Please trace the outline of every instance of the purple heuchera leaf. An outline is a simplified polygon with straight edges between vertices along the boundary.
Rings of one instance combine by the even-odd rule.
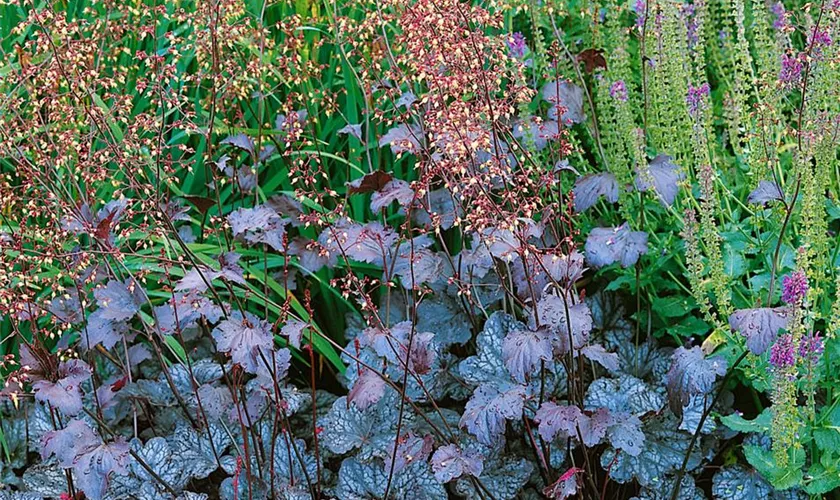
[[[728,363],[721,357],[705,358],[703,351],[698,345],[688,350],[683,347],[676,348],[673,354],[671,367],[666,377],[666,384],[668,392],[670,408],[678,417],[682,415],[682,411],[693,396],[705,394],[711,391],[717,376],[724,376]]]
[[[329,227],[323,230],[319,236],[318,243],[325,249],[325,254],[331,258],[338,256],[346,256],[352,259],[381,266],[384,262],[390,248],[398,241],[399,237],[392,229],[378,222],[370,222],[364,225],[348,219],[341,219]]]
[[[586,240],[585,247],[586,257],[590,264],[598,268],[618,262],[625,268],[634,265],[642,254],[648,253],[647,241],[648,237],[645,232],[632,232],[626,223],[618,227],[612,228],[593,228]]]
[[[152,358],[151,353],[147,347],[142,344],[136,344],[128,349],[128,358],[131,366],[135,366],[144,361]]]
[[[360,339],[362,346],[371,346],[377,354],[387,359],[401,368],[405,366],[410,337],[412,333],[412,323],[408,321],[403,321],[394,325],[388,331],[378,327],[371,327],[364,330]],[[419,332],[415,331],[413,340],[411,342],[411,352],[408,358],[408,366],[413,373],[423,374],[429,370],[436,356],[432,342],[435,335],[429,332]]]
[[[98,222],[95,218],[91,210],[89,205],[85,203],[77,207],[78,213],[70,211],[70,214],[62,218],[61,223],[62,229],[74,234],[78,234],[92,232],[95,228]]]
[[[295,348],[299,349],[301,345],[301,340],[303,332],[309,325],[306,323],[295,318],[290,318],[281,329],[280,334],[288,338],[289,344]]]
[[[592,447],[596,446],[603,440],[607,433],[608,428],[613,425],[613,418],[608,408],[600,408],[590,415],[583,413],[577,422],[578,428],[580,432],[580,437],[586,447]],[[577,434],[574,435],[577,439]]]
[[[90,367],[82,361],[77,359],[72,359],[62,362],[59,366],[59,380],[55,382],[44,380],[36,381],[33,385],[36,400],[49,404],[66,415],[72,416],[78,414],[83,409],[80,384],[89,378],[91,373]]]
[[[552,340],[556,353],[563,355],[573,349],[577,350],[583,348],[588,342],[590,333],[593,327],[591,311],[585,302],[574,303],[571,297],[565,299],[561,296],[546,294],[539,301],[537,305],[537,312],[542,325],[550,330],[552,334]],[[535,330],[536,324],[532,316],[531,327]],[[573,346],[569,346],[571,336]]]
[[[44,460],[55,453],[61,467],[65,469],[73,469],[76,486],[91,500],[101,500],[105,496],[108,486],[108,480],[111,473],[123,475],[128,473],[127,467],[129,459],[130,447],[121,436],[111,444],[104,443],[84,421],[74,419],[68,422],[64,429],[47,432],[41,439],[41,455]]]
[[[750,351],[757,356],[764,353],[774,341],[780,330],[786,329],[789,321],[789,310],[783,306],[776,308],[761,308],[738,310],[729,316],[729,324],[732,330],[739,332],[747,338],[746,344]]]
[[[257,166],[251,165],[244,165],[238,168],[230,160],[229,155],[223,155],[216,163],[217,168],[228,178],[236,181],[241,190],[251,192],[257,185],[258,177],[257,170]],[[275,147],[270,145],[271,151],[265,148],[260,152],[259,161],[262,161],[265,157],[266,152],[271,153]]]
[[[483,456],[472,450],[463,450],[454,444],[450,444],[441,447],[436,450],[431,459],[431,465],[435,479],[441,483],[446,483],[464,475],[468,475],[476,477],[480,476],[483,470]]]
[[[569,255],[553,250],[543,254],[527,253],[524,258],[517,258],[513,263],[511,271],[517,293],[522,298],[530,298],[531,290],[537,291],[542,290],[550,283],[557,282],[563,285],[568,285],[577,281],[582,277],[584,270],[584,256],[575,249]],[[527,262],[528,267],[527,273],[523,262]],[[492,266],[492,259],[486,267]],[[462,252],[465,260],[467,255]]]
[[[675,201],[678,190],[678,182],[684,179],[684,174],[678,166],[672,162],[670,156],[663,154],[658,154],[650,163],[647,169],[637,169],[635,182],[636,188],[640,191],[647,191],[653,188],[660,197],[660,201],[666,205],[672,205]]]
[[[439,280],[445,275],[444,264],[444,259],[440,254],[424,248],[419,248],[415,245],[413,251],[410,244],[403,243],[398,249],[394,249],[392,253],[396,253],[396,260],[393,265],[393,274],[400,278],[400,282],[406,290],[411,290],[423,283],[431,284]]]
[[[620,430],[621,423],[613,415],[608,408],[602,407],[593,412],[581,411],[578,407],[569,405],[558,405],[552,402],[545,402],[535,414],[535,421],[539,423],[539,433],[544,440],[550,441],[559,435],[562,440],[569,437],[581,442],[586,447],[596,447],[608,434],[612,435]]]
[[[96,392],[96,397],[101,408],[105,410],[114,406],[117,402],[116,397],[120,389],[124,386],[127,381],[127,377],[124,378],[116,379],[110,382],[100,385]]]
[[[241,259],[241,255],[235,252],[227,252],[218,257],[221,269],[218,271],[206,266],[190,269],[179,282],[175,286],[175,291],[182,291],[186,290],[199,293],[207,290],[214,280],[220,277],[234,283],[245,285],[247,283],[244,277],[244,272],[237,262]]]
[[[253,391],[244,402],[240,400],[229,410],[228,417],[232,422],[240,423],[247,427],[251,427],[252,423],[257,422],[262,414],[267,404],[267,400],[266,391]],[[274,388],[272,387],[266,390],[273,393]]]
[[[756,188],[748,195],[748,203],[755,204],[766,205],[772,201],[784,201],[784,196],[782,191],[778,184],[772,181],[765,180],[761,180]]]
[[[84,313],[80,305],[77,295],[73,294],[66,297],[62,296],[55,297],[49,304],[48,309],[58,321],[69,324],[75,324],[81,322],[84,318]]]
[[[405,180],[393,179],[385,184],[380,190],[374,192],[371,197],[371,203],[370,207],[372,212],[377,213],[386,207],[390,205],[393,201],[397,201],[402,206],[407,206],[413,201],[415,192]]]
[[[352,389],[348,393],[347,400],[351,403],[356,405],[359,409],[363,411],[380,400],[384,394],[387,385],[382,376],[367,368],[363,368],[361,373],[353,385]]]
[[[424,463],[431,453],[434,441],[432,437],[428,435],[422,438],[411,433],[408,433],[400,438],[397,447],[395,456],[389,453],[385,460],[385,470],[390,471],[392,462],[395,475],[413,463]]]
[[[349,124],[342,128],[337,131],[338,134],[345,134],[354,137],[360,141],[362,141],[361,124]]]
[[[77,456],[89,449],[96,446],[101,442],[99,438],[86,422],[78,419],[71,419],[64,428],[47,432],[41,437],[41,458],[45,460],[55,454],[61,467],[66,468],[72,467]]]
[[[388,132],[379,139],[379,146],[383,147],[388,144],[394,154],[405,152],[413,153],[421,150],[421,145],[420,141],[424,138],[421,128],[417,125],[413,125],[400,124],[388,130]]]
[[[556,81],[546,83],[543,87],[541,93],[543,99],[552,105],[548,112],[549,118],[555,120],[558,116],[558,106],[562,106],[565,110],[561,118],[563,122],[582,123],[585,119],[583,108],[584,93],[582,88],[567,81]]]
[[[291,224],[296,227],[299,227],[305,224],[300,219],[305,212],[302,203],[295,198],[285,194],[275,195],[268,199],[266,204],[280,216],[291,219]]]
[[[330,252],[318,242],[302,237],[295,237],[289,245],[288,254],[298,256],[300,267],[311,273],[316,272],[325,266],[331,268],[335,266],[339,253]],[[322,234],[327,233],[326,229]]]
[[[555,500],[563,500],[575,496],[578,490],[577,473],[581,473],[585,470],[577,468],[571,468],[559,477],[557,481],[543,490],[543,494],[550,499]]]
[[[463,210],[459,202],[459,196],[444,188],[440,188],[432,191],[428,191],[425,196],[419,197],[414,208],[411,212],[412,218],[417,225],[429,228],[436,223],[440,223],[440,228],[444,230],[449,229],[454,226],[456,219],[463,216]]]
[[[112,231],[118,222],[129,203],[129,199],[120,199],[107,202],[101,210],[94,216],[88,204],[83,204],[77,208],[78,213],[74,212],[61,219],[61,228],[75,234],[87,233],[100,239],[106,239],[111,240],[113,237]]]
[[[165,303],[155,308],[156,328],[161,335],[173,335],[191,328],[197,327],[198,320],[203,317],[213,324],[223,316],[223,309],[207,298],[202,296],[195,290],[188,293],[176,293]]]
[[[130,447],[121,436],[112,443],[108,444],[103,443],[89,451],[77,457],[75,461],[74,469],[76,480],[76,484],[85,494],[89,500],[102,500],[107,492],[110,473],[124,475],[128,474],[129,453]]]
[[[513,128],[512,134],[515,139],[528,139],[533,141],[534,147],[539,152],[548,145],[548,142],[559,138],[559,126],[557,122],[552,120],[545,121],[539,120],[535,117],[528,117],[516,123]]]
[[[577,437],[577,424],[579,420],[583,415],[581,411],[578,407],[569,405],[558,405],[552,402],[544,402],[537,412],[534,419],[539,425],[538,432],[543,439],[550,442],[558,435],[562,437]]]
[[[355,241],[345,250],[348,256],[353,259],[359,261],[373,264],[382,265],[389,249],[395,244],[398,239],[398,235],[390,228],[385,226],[378,222],[370,222],[359,228]]]
[[[478,439],[480,443],[490,446],[505,432],[505,419],[512,420],[521,418],[526,392],[525,386],[514,386],[501,391],[492,384],[484,384],[476,389],[472,397],[467,403],[463,414],[460,420],[460,426],[465,428]]]
[[[604,196],[610,203],[614,203],[618,201],[619,189],[617,181],[615,177],[612,173],[605,172],[605,173],[592,174],[581,177],[576,181],[573,190],[574,195],[575,211],[580,213],[595,205],[600,197]]]
[[[140,310],[138,292],[139,292],[138,285],[131,280],[126,285],[116,280],[110,280],[105,287],[98,288],[93,292],[101,311],[101,317],[105,319],[119,321],[130,319]]]
[[[619,356],[615,353],[610,353],[600,344],[585,345],[581,350],[581,354],[590,360],[598,363],[608,370],[611,371],[619,371]]]
[[[267,205],[260,205],[254,208],[241,208],[226,216],[234,237],[243,237],[245,241],[251,244],[265,243],[278,252],[284,251],[283,238],[289,219],[283,218]]]
[[[190,210],[189,206],[184,206],[182,199],[173,199],[165,203],[161,203],[159,207],[164,214],[172,221],[190,221],[189,210]]]
[[[89,317],[86,325],[79,331],[80,341],[80,345],[83,349],[88,350],[100,344],[106,349],[110,349],[129,332],[128,324],[124,321],[117,321],[104,317],[108,314],[106,309],[100,309],[93,312]]]
[[[395,103],[398,108],[404,106],[408,108],[415,102],[417,101],[417,97],[414,93],[410,91],[406,91],[397,99]]]
[[[513,230],[507,228],[491,227],[484,229],[480,234],[480,242],[487,246],[489,253],[493,256],[509,262],[514,261],[519,255],[524,246],[522,242],[526,242],[532,238],[539,238],[543,235],[544,226],[529,218],[518,218],[513,226]]]
[[[222,140],[220,144],[227,144],[231,145],[248,152],[253,155],[255,152],[255,146],[252,139],[245,134],[241,133],[226,138]]]
[[[234,311],[228,319],[222,321],[212,332],[213,337],[216,342],[218,351],[229,353],[234,363],[240,364],[247,372],[256,374],[264,363],[260,354],[269,359],[273,345],[273,339],[271,335],[271,324],[246,311],[244,316],[238,311]]]
[[[286,377],[291,361],[291,352],[285,348],[281,348],[276,350],[262,351],[265,361],[260,355],[258,362],[256,373],[256,378],[257,384],[273,393],[275,386],[275,381],[279,384],[281,380]]]
[[[121,219],[123,213],[129,204],[129,200],[124,198],[110,201],[103,206],[97,213],[97,222],[100,222],[110,218],[111,220],[111,226]]]
[[[275,130],[281,130],[291,125],[296,123],[300,123],[304,121],[308,118],[308,111],[305,109],[300,109],[289,115],[288,116],[280,112],[276,117],[275,122]]]
[[[552,347],[549,335],[544,331],[516,330],[508,333],[502,344],[502,356],[506,367],[516,381],[524,383],[543,361],[552,361]]]
[[[210,384],[202,384],[196,392],[197,397],[201,404],[201,408],[211,420],[219,420],[229,411],[233,402],[229,389],[225,387],[216,387]]]

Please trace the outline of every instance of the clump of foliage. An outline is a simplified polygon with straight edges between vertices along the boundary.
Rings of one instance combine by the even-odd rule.
[[[10,0],[0,4],[0,210],[0,378],[0,499],[430,499],[601,498],[675,499],[808,498],[840,489],[840,413],[836,359],[840,326],[838,133],[840,129],[840,4],[730,0],[544,1],[403,0],[320,2],[200,0],[111,2]]]

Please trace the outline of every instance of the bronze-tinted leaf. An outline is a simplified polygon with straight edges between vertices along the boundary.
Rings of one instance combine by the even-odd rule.
[[[215,205],[215,201],[209,198],[200,196],[194,196],[188,195],[183,197],[195,206],[199,211],[203,216]]]
[[[377,170],[347,184],[349,194],[366,193],[379,191],[389,182],[393,179],[393,176],[389,173],[383,171]]]
[[[577,55],[578,61],[584,63],[584,68],[587,73],[593,73],[595,69],[600,68],[607,69],[607,65],[606,60],[603,54],[604,53],[603,49],[588,48],[584,50]]]

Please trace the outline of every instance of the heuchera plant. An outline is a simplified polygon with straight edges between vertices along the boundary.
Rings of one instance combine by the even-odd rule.
[[[840,3],[710,0],[611,2],[400,0],[330,2],[176,1],[36,3],[16,0],[0,4],[0,170],[0,378],[0,499],[295,499],[730,499],[819,497],[840,488],[840,396],[836,392],[840,322],[838,133],[840,129]]]

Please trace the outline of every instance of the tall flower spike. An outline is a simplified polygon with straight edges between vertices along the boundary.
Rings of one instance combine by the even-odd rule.
[[[812,332],[800,339],[799,348],[799,357],[808,363],[813,365],[819,361],[820,357],[824,350],[824,345],[823,340],[819,332]]]
[[[507,44],[509,51],[509,55],[514,58],[520,59],[524,57],[528,48],[524,35],[520,32],[516,32],[510,35]]]
[[[783,302],[793,305],[801,304],[806,298],[809,288],[808,279],[806,273],[801,270],[797,270],[792,273],[784,277],[782,283],[782,298]]]
[[[795,362],[795,352],[792,335],[786,334],[779,337],[773,345],[771,351],[769,362],[777,371],[783,371],[794,366]]]

